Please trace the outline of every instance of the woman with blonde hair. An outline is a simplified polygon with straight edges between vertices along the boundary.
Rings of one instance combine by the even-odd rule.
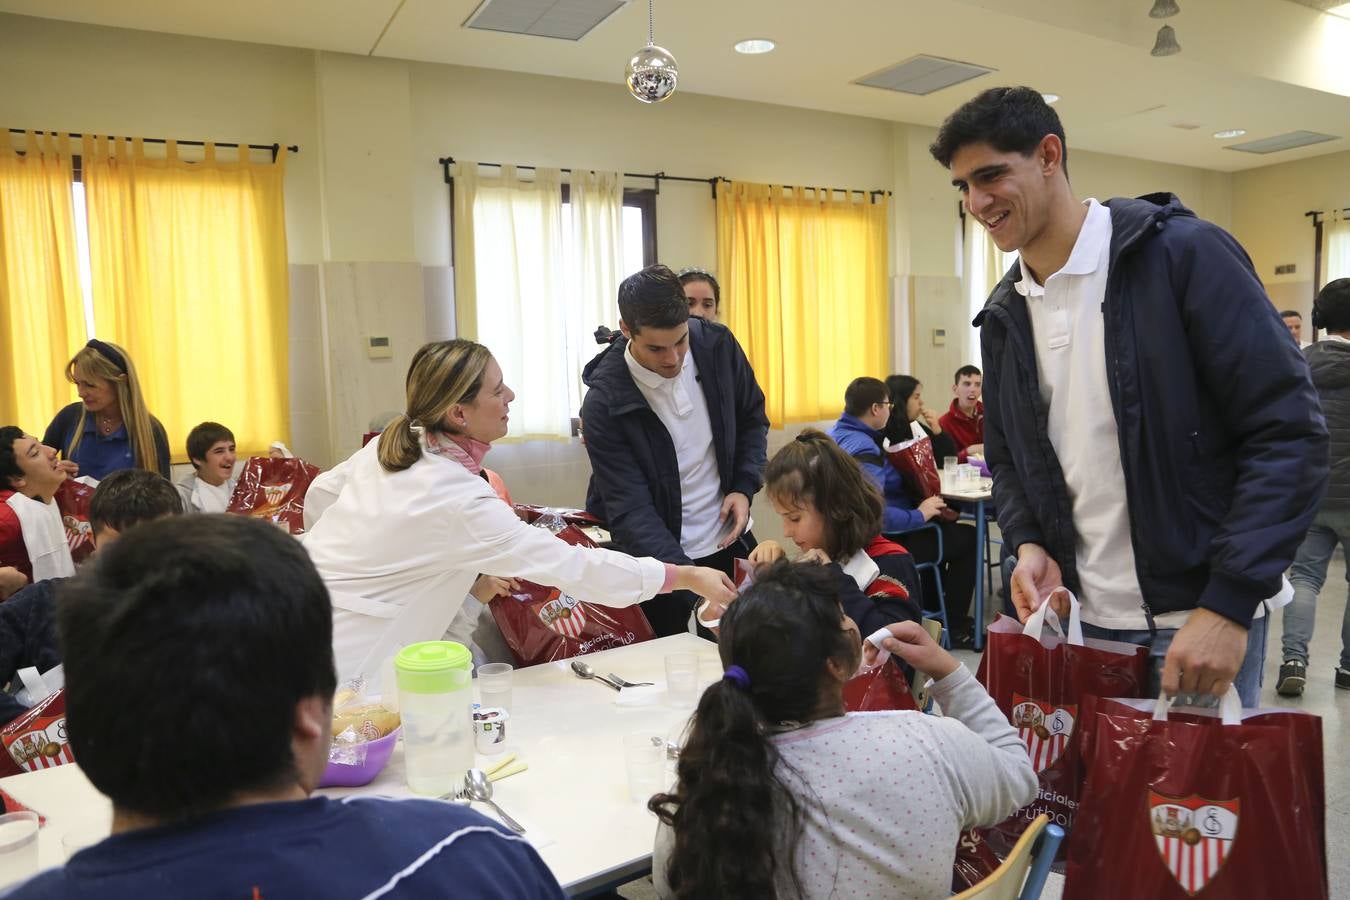
[[[722,572],[694,566],[675,566],[606,550],[571,547],[543,529],[526,526],[498,496],[483,475],[482,460],[492,442],[505,435],[513,392],[503,382],[502,370],[486,348],[467,339],[427,343],[413,356],[406,382],[406,409],[383,433],[334,469],[315,479],[306,496],[306,548],[333,596],[335,656],[340,677],[377,676],[384,661],[406,643],[442,637],[480,574],[504,578],[523,577],[610,606],[628,606],[676,588],[706,597],[719,609],[732,599],[734,587]]]
[[[81,401],[66,406],[54,418],[44,434],[43,443],[57,449],[66,462],[63,466],[70,475],[86,475],[100,480],[115,470],[141,468],[169,477],[170,465],[167,436],[162,424],[147,410],[132,360],[120,346],[96,339],[90,341],[66,365],[66,378],[76,386]]]

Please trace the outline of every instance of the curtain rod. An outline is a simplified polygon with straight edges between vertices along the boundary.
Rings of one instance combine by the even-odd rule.
[[[825,188],[810,186],[802,186],[801,190],[809,190],[839,192],[849,194],[853,193],[866,194],[870,196],[874,203],[877,196],[893,196],[892,191],[886,190],[873,190],[838,188]],[[791,185],[777,185],[786,190],[794,190],[799,189],[795,186]],[[731,179],[723,178],[719,176],[717,180],[723,181],[731,183]]]
[[[280,144],[274,143],[265,145],[255,144],[242,145],[251,150],[267,150],[271,152],[274,162],[282,148]],[[176,140],[175,143],[185,146],[205,146],[208,142],[196,140]],[[142,138],[142,143],[161,144],[167,144],[170,140],[159,138]],[[230,142],[209,142],[218,147],[233,148],[239,148],[241,144]],[[299,153],[299,145],[289,145],[284,148],[291,153]],[[20,134],[27,133],[25,129],[9,128],[9,133]],[[34,134],[41,135],[45,134],[55,136],[60,133],[35,130]],[[69,138],[80,139],[85,136],[80,133],[68,133]]]
[[[627,178],[633,178],[656,181],[658,194],[661,180],[710,184],[715,198],[716,194],[716,183],[721,177],[705,178],[678,176],[671,176],[661,172],[648,174],[623,172],[622,175]],[[443,169],[445,183],[452,184],[452,176],[449,168],[457,161],[452,157],[445,157],[438,160]],[[500,168],[505,164],[489,162],[479,162],[478,165]],[[516,165],[517,169],[534,171],[539,167],[528,165]],[[565,174],[570,174],[572,170],[568,168],[561,168],[560,171]]]
[[[1319,224],[1320,218],[1325,215],[1327,215],[1327,212],[1322,210],[1313,210],[1305,212],[1305,217],[1312,217],[1314,225]],[[1344,208],[1338,211],[1343,215],[1350,213],[1350,208]],[[1337,212],[1337,210],[1332,210],[1332,212]]]
[[[706,183],[710,185],[714,200],[717,195],[717,183],[722,182],[731,183],[731,179],[720,176],[705,178],[667,175],[663,172],[649,174],[624,172],[623,177],[654,180],[657,184],[657,192],[659,193],[660,182],[664,180],[685,182]],[[892,191],[832,188],[827,190],[848,193],[869,194],[873,203],[878,196],[892,196]],[[455,163],[454,157],[447,157],[437,160],[443,167],[444,179],[447,184],[453,184],[449,167]],[[501,168],[503,164],[488,162],[479,162],[478,165]],[[536,170],[536,166],[518,165],[517,169]],[[783,189],[791,190],[796,189],[793,185],[782,185]],[[571,168],[562,168],[561,173],[571,174]],[[818,188],[803,188],[805,189],[826,190]]]

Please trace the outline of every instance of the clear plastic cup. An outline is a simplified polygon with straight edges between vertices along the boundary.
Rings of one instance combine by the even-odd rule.
[[[480,702],[483,707],[495,707],[512,712],[512,688],[513,666],[505,663],[491,663],[478,666],[476,672],[479,686]]]
[[[0,886],[12,885],[29,877],[37,872],[39,863],[38,846],[39,816],[31,810],[0,815]]]
[[[645,804],[651,796],[665,789],[666,739],[650,730],[629,732],[624,738],[625,761],[630,799]]]
[[[666,686],[667,701],[672,707],[682,708],[696,705],[699,693],[699,656],[694,653],[675,653],[665,656]]]

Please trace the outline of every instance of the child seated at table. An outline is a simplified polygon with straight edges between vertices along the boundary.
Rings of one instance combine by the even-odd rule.
[[[958,836],[962,829],[998,823],[1034,798],[1038,783],[1023,742],[973,675],[914,622],[891,624],[884,648],[934,679],[930,690],[946,716],[932,716],[913,711],[844,713],[843,686],[863,662],[875,661],[875,648],[860,652],[858,628],[840,606],[833,578],[818,564],[781,561],[757,570],[755,583],[722,614],[719,650],[725,677],[704,691],[678,762],[676,786],[648,803],[659,819],[653,862],[653,882],[662,898],[750,897],[759,898],[900,897],[918,899],[948,897]]]
[[[845,611],[867,632],[891,621],[919,618],[922,602],[920,581],[914,561],[904,547],[881,537],[884,499],[876,485],[863,474],[857,462],[821,431],[807,428],[777,452],[765,470],[766,495],[782,520],[784,535],[804,552],[798,559],[837,563],[857,587],[840,592]],[[786,551],[774,540],[763,540],[749,556],[751,563],[762,564],[782,558]],[[883,621],[878,616],[900,612],[905,613]]]
[[[234,470],[236,459],[236,447],[234,435],[227,427],[215,422],[203,422],[192,429],[186,438],[186,449],[194,470],[177,484],[185,509],[192,512],[225,513],[236,485]]]
[[[44,674],[62,662],[54,625],[54,600],[57,590],[70,579],[58,577],[36,582],[22,589],[0,605],[0,686],[9,685],[12,691],[17,687],[17,672],[32,666]],[[179,494],[172,485],[157,472],[141,469],[120,469],[110,474],[100,482],[90,501],[89,521],[96,550],[106,547],[123,532],[141,522],[183,513],[183,507]],[[6,723],[25,712],[26,708],[12,694],[0,692],[0,723]]]
[[[327,766],[336,676],[332,646],[333,612],[328,592],[301,544],[269,523],[242,516],[201,515],[139,525],[94,558],[94,563],[58,592],[57,620],[65,651],[67,727],[72,751],[89,781],[112,801],[112,836],[72,856],[65,866],[38,875],[6,897],[29,898],[99,897],[108,900],[183,897],[205,900],[306,897],[394,897],[563,898],[563,892],[535,850],[521,838],[469,808],[432,799],[310,797]],[[43,810],[57,824],[74,813],[59,806]]]

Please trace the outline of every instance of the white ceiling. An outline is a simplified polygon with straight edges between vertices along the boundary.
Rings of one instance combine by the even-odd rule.
[[[1350,150],[1350,22],[1283,0],[1179,0],[1183,13],[1170,19],[1184,52],[1157,60],[1148,54],[1160,22],[1146,16],[1153,0],[839,0],[827,6],[819,0],[657,0],[655,39],[679,60],[683,91],[931,125],[985,87],[1016,82],[1063,95],[1058,107],[1072,147],[1228,171]],[[578,43],[462,29],[479,0],[233,0],[229,4],[196,0],[0,0],[0,11],[110,26],[606,81],[621,81],[626,60],[646,39],[646,4],[634,0]],[[991,67],[998,72],[924,97],[911,97],[856,85],[853,80],[922,52]],[[1264,156],[1227,151],[1222,145],[1303,129],[1338,135],[1340,140]],[[750,37],[771,37],[779,48],[766,56],[746,57],[732,51],[733,42]],[[1210,135],[1225,128],[1246,128],[1246,137],[1223,142]]]

